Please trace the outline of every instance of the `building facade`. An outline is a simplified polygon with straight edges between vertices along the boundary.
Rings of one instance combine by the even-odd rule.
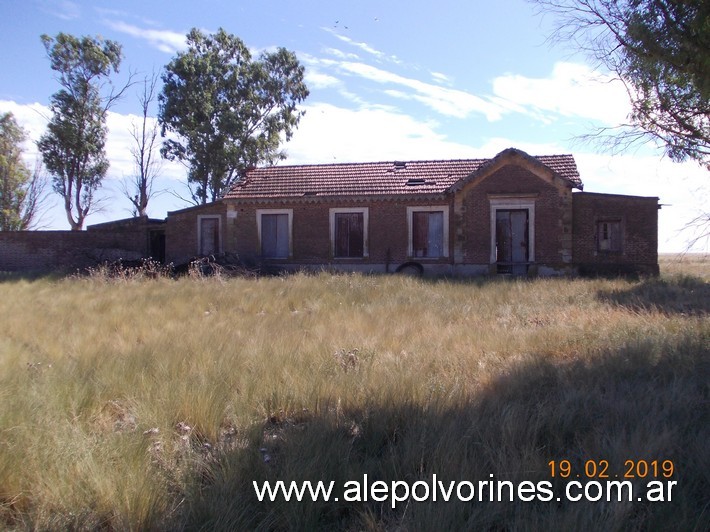
[[[363,163],[264,167],[250,170],[224,198],[211,204],[168,213],[165,228],[165,260],[180,263],[196,256],[226,253],[238,256],[243,262],[287,270],[325,268],[342,271],[383,272],[408,271],[433,275],[466,276],[484,274],[541,275],[588,273],[657,273],[658,198],[582,192],[583,185],[572,155],[531,156],[511,147],[491,159]]]
[[[226,254],[244,264],[270,270],[325,269],[338,271],[383,272],[405,271],[430,275],[465,276],[487,274],[520,275],[658,273],[658,198],[582,192],[583,185],[572,155],[531,156],[511,147],[491,159],[362,163],[263,167],[250,170],[220,201],[169,213],[165,220],[134,218],[90,226],[87,231],[37,231],[0,233],[0,271],[70,270],[117,259],[133,261],[145,256],[177,266],[203,256]]]

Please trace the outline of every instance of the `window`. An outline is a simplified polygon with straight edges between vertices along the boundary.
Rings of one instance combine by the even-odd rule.
[[[435,258],[448,257],[448,207],[407,207],[409,232],[408,255],[415,258]]]
[[[598,251],[603,251],[618,252],[622,250],[621,226],[621,222],[617,220],[613,221],[601,221],[597,222],[597,237]]]
[[[292,255],[291,246],[292,220],[293,212],[289,209],[287,210],[257,210],[257,221],[260,244],[261,255],[265,258],[270,258],[279,259],[288,258]]]
[[[368,256],[367,236],[368,232],[368,208],[334,208],[330,210],[330,226],[331,248],[333,257],[338,258],[362,258]]]
[[[212,216],[200,215],[198,218],[198,255],[203,256],[216,254],[220,252],[221,245],[220,234],[220,229],[221,221],[219,216]]]

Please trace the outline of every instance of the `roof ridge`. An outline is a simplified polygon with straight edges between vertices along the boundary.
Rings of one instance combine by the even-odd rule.
[[[280,165],[277,164],[252,168],[248,171],[258,170],[280,168],[324,167],[342,166],[371,165],[394,164],[397,162],[403,162],[408,164],[413,163],[431,163],[454,162],[485,161],[491,158],[470,158],[448,159],[424,159],[408,160],[398,159],[379,161],[363,161],[332,163],[308,163],[302,164]]]
[[[265,166],[255,167],[248,169],[248,172],[259,170],[286,169],[293,168],[318,167],[353,166],[376,165],[382,165],[400,163],[412,164],[431,163],[479,162],[492,160],[495,157],[478,157],[476,158],[462,158],[440,159],[416,159],[410,160],[398,159],[375,161],[362,161],[319,163],[289,164],[282,165],[276,164]],[[531,155],[529,156],[535,158],[546,157],[575,157],[570,153],[557,153],[555,154]]]

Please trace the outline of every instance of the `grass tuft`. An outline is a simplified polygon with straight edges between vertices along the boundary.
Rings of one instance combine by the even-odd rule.
[[[710,461],[710,328],[707,260],[665,258],[659,279],[426,280],[407,277],[318,274],[263,278],[186,276],[177,280],[163,275],[112,276],[107,273],[64,279],[5,279],[0,288],[0,527],[12,529],[408,529],[702,529],[707,521]],[[510,502],[506,503],[410,502],[391,509],[389,502],[346,502],[341,489],[347,480],[428,481],[434,473],[443,481],[500,479],[516,482],[550,480],[549,461],[569,460],[577,472],[590,460],[608,460],[610,473],[623,473],[625,460],[673,460],[677,496],[667,503]],[[252,480],[333,480],[340,502],[256,502]],[[640,491],[649,479],[634,479]]]

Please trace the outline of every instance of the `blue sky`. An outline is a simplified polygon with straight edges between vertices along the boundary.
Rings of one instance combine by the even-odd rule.
[[[660,251],[681,251],[691,233],[678,233],[679,229],[708,204],[707,171],[693,163],[673,164],[652,146],[639,146],[626,154],[613,156],[598,147],[575,139],[598,128],[623,123],[629,108],[623,87],[571,48],[547,43],[553,21],[535,13],[534,6],[522,0],[476,1],[339,1],[233,0],[190,2],[179,0],[171,2],[36,0],[4,0],[0,5],[0,112],[12,111],[35,141],[44,130],[50,97],[58,88],[39,36],[45,34],[98,35],[121,42],[125,56],[116,83],[126,80],[129,70],[144,73],[160,70],[184,44],[184,35],[194,26],[210,33],[220,27],[240,37],[255,54],[280,46],[293,50],[304,65],[311,94],[303,106],[307,112],[291,142],[285,145],[289,158],[281,164],[489,157],[512,145],[533,155],[574,153],[587,191],[659,196],[666,207],[660,212]],[[139,109],[136,91],[129,91],[110,113],[107,152],[112,165],[103,190],[104,210],[89,217],[88,224],[130,216],[129,202],[120,194],[120,181],[132,173],[129,129]],[[165,163],[157,188],[186,195],[184,166]],[[157,217],[187,205],[170,193],[152,199],[148,214]],[[55,197],[55,205],[43,218],[43,225],[55,229],[69,228]],[[34,144],[29,140],[25,150],[29,162],[37,156]]]

